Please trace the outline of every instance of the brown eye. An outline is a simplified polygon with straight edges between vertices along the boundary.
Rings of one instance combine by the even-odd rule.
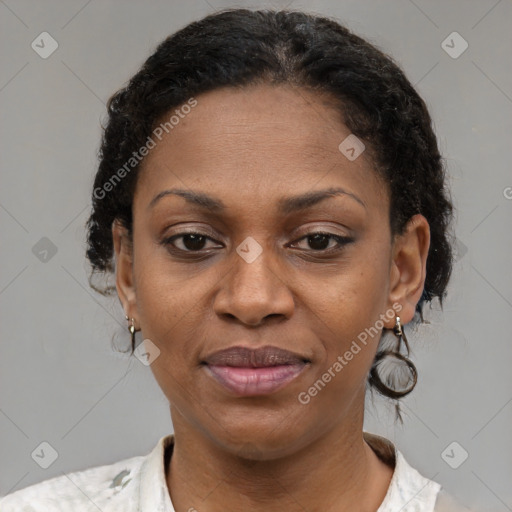
[[[334,238],[329,235],[319,233],[315,233],[317,234],[307,236],[307,240],[310,247],[315,250],[324,250],[328,248],[330,241]]]
[[[183,252],[197,252],[203,250],[207,241],[212,239],[204,234],[197,232],[185,232],[183,233],[177,234],[163,240],[163,244]],[[175,244],[175,241],[180,240],[181,238],[181,242]]]
[[[321,251],[328,252],[332,250],[338,250],[349,243],[353,242],[353,238],[333,234],[324,232],[312,232],[298,240],[306,240],[307,242],[309,250],[317,252]],[[330,241],[336,241],[335,245],[329,247]]]

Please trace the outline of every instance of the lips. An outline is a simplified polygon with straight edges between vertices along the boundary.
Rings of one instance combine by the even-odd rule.
[[[254,349],[240,346],[236,346],[213,353],[202,362],[207,374],[212,377],[226,389],[237,396],[253,396],[270,394],[282,388],[298,376],[311,361],[300,355],[277,347],[267,346]]]
[[[205,361],[208,365],[213,365],[252,368],[259,368],[308,362],[308,359],[292,352],[276,347],[268,346],[252,349],[240,346],[236,346],[216,352],[206,358]]]

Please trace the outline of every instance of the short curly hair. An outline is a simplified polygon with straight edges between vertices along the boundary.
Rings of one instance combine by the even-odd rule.
[[[104,129],[92,199],[92,212],[87,222],[88,234],[87,256],[95,272],[110,273],[114,272],[113,257],[112,223],[117,218],[131,235],[132,219],[132,202],[140,164],[136,165],[109,193],[96,193],[108,189],[106,185],[146,141],[162,117],[194,96],[222,87],[242,87],[257,83],[287,84],[330,95],[349,130],[364,142],[376,171],[389,186],[390,202],[389,220],[392,234],[401,234],[412,215],[422,214],[429,223],[431,237],[424,290],[415,310],[423,321],[422,304],[437,297],[442,305],[452,268],[452,247],[448,231],[453,213],[453,208],[445,182],[445,169],[426,104],[391,57],[332,19],[297,11],[226,9],[191,23],[163,41],[124,87],[108,100],[108,121]],[[115,288],[111,287],[102,291],[107,294]]]

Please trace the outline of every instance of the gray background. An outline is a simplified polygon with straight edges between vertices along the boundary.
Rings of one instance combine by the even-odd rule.
[[[395,57],[429,105],[448,168],[457,213],[456,224],[458,256],[444,313],[437,308],[427,314],[430,323],[409,336],[420,377],[416,391],[404,400],[405,426],[394,426],[392,408],[380,399],[367,403],[365,430],[388,436],[422,474],[437,481],[474,509],[501,512],[512,510],[512,353],[511,236],[510,219],[512,205],[511,146],[512,76],[510,65],[512,4],[509,0],[455,1],[296,1],[248,3],[214,0],[178,1],[26,1],[0,0],[1,67],[0,102],[2,110],[0,216],[2,235],[0,270],[1,345],[0,370],[0,496],[57,475],[148,453],[162,436],[172,431],[167,403],[148,367],[112,348],[127,349],[129,337],[118,299],[103,299],[88,287],[84,223],[87,218],[104,106],[110,94],[125,83],[164,37],[191,21],[225,6],[257,6],[301,8],[335,17]],[[39,468],[30,455],[45,440],[58,451],[58,459],[47,469]],[[45,30],[60,44],[56,52],[44,60],[31,47],[32,41]],[[470,44],[459,58],[450,57],[440,45],[455,30]],[[458,444],[450,454],[452,461],[460,461],[465,449],[470,457],[455,470],[440,455],[455,440]]]

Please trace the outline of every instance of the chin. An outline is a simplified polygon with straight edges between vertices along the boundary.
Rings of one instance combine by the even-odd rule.
[[[276,459],[288,456],[300,449],[306,444],[306,433],[296,427],[301,427],[301,423],[284,421],[282,415],[274,421],[262,422],[261,418],[252,422],[246,419],[238,422],[231,422],[227,425],[223,422],[216,425],[215,432],[210,431],[209,435],[225,450],[233,455],[246,459],[259,461]]]

